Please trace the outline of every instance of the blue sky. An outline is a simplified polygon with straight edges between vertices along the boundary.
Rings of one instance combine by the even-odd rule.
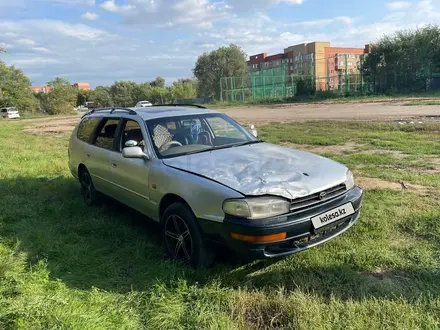
[[[87,81],[94,85],[109,85],[116,80],[133,80],[139,82],[152,80],[157,76],[163,76],[168,84],[180,77],[191,77],[195,61],[198,55],[230,43],[238,44],[249,55],[264,52],[271,54],[282,52],[284,47],[304,42],[317,41],[330,41],[333,46],[360,47],[398,29],[415,28],[431,23],[440,24],[440,0],[400,1],[356,1],[340,0],[334,1],[312,0],[174,0],[0,0],[0,47],[7,49],[7,54],[0,55],[2,60],[23,69],[35,85],[43,84],[59,75],[73,81]]]

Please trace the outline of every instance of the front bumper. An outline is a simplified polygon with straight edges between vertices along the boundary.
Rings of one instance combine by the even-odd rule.
[[[206,220],[199,219],[202,228],[208,239],[228,246],[241,255],[250,259],[261,259],[283,257],[302,251],[323,243],[343,233],[355,223],[359,217],[363,193],[362,189],[358,187],[354,187],[343,195],[312,208],[289,214],[270,218],[254,220],[241,219],[227,216],[222,223],[218,223]],[[355,213],[347,217],[338,220],[316,230],[315,230],[311,221],[312,216],[313,217],[347,203],[352,203]],[[287,237],[280,241],[260,243],[250,243],[232,239],[230,235],[231,232],[245,235],[256,236],[276,234],[283,232],[287,232]]]

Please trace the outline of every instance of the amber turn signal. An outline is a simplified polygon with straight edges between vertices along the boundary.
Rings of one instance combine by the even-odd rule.
[[[231,232],[230,234],[232,238],[238,240],[248,242],[269,242],[281,240],[285,239],[287,237],[287,233],[285,232],[270,235],[258,236],[253,236],[240,234]]]

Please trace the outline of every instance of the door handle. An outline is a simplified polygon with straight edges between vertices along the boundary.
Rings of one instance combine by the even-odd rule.
[[[118,167],[117,166],[117,164],[113,162],[112,161],[111,166],[114,168]]]
[[[90,154],[88,153],[85,155],[89,158],[90,158]]]

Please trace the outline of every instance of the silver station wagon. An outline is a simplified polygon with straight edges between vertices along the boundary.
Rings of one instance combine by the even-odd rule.
[[[73,132],[69,145],[69,165],[71,173],[79,180],[86,204],[94,205],[101,193],[109,196],[135,209],[161,224],[165,252],[172,258],[182,260],[194,267],[208,266],[213,262],[217,248],[225,245],[237,254],[249,259],[284,257],[323,243],[346,231],[359,217],[363,191],[355,185],[352,173],[344,166],[332,160],[313,154],[263,142],[225,114],[197,106],[164,105],[145,108],[121,108],[97,109],[85,114]]]

